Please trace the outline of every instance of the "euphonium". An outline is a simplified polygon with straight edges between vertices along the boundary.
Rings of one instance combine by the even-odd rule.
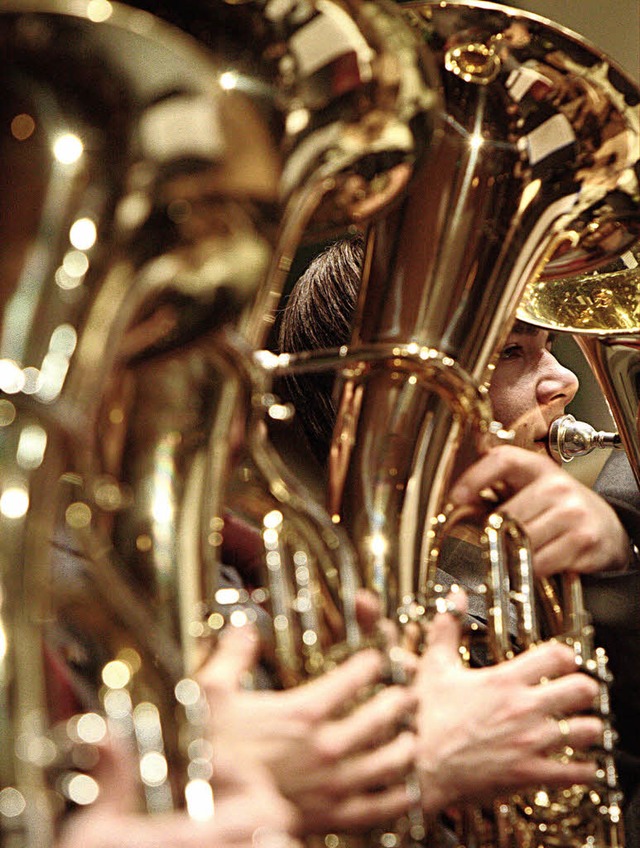
[[[360,297],[344,371],[346,379],[334,441],[336,461],[330,472],[330,509],[345,526],[356,550],[363,583],[378,592],[388,615],[401,621],[422,614],[434,590],[436,542],[462,434],[491,435],[491,413],[485,393],[493,355],[509,329],[525,285],[538,274],[575,273],[596,267],[626,249],[637,236],[639,191],[635,172],[639,150],[634,108],[638,87],[614,64],[581,38],[539,17],[488,4],[412,2],[402,8],[438,60],[444,107],[441,135],[415,178],[406,200],[382,221],[369,228]],[[501,822],[500,845],[546,844],[580,845],[582,838],[613,844],[620,842],[619,799],[614,786],[610,796],[596,800],[578,787],[576,804],[558,805],[555,820],[529,802]],[[587,626],[578,603],[568,637],[576,649],[589,651]],[[597,661],[589,655],[580,660],[593,669]]]

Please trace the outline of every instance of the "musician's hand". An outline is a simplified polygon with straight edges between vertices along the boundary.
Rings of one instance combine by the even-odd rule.
[[[141,812],[138,764],[127,747],[112,740],[101,746],[99,762],[93,774],[100,788],[99,798],[92,805],[74,812],[65,821],[54,848],[198,848],[204,845],[217,848],[303,848],[291,834],[297,819],[293,807],[279,795],[268,772],[245,760],[236,752],[222,750],[217,752],[213,779],[215,795],[215,817],[205,821],[197,821],[182,810],[151,815]]]
[[[450,614],[437,614],[429,627],[429,645],[422,657],[415,685],[421,694],[417,722],[419,744],[418,769],[422,785],[423,806],[427,812],[434,812],[463,800],[489,797],[500,791],[539,785],[554,786],[593,782],[597,770],[594,761],[560,761],[552,755],[567,745],[580,749],[602,741],[603,726],[600,719],[575,713],[592,707],[598,688],[598,684],[583,673],[571,673],[575,666],[573,651],[559,644],[547,643],[531,649],[509,661],[481,669],[470,669],[462,665],[458,648],[461,636],[459,622]],[[464,593],[451,594],[461,611],[465,606],[459,599]],[[566,724],[557,720],[566,715]]]
[[[559,467],[549,457],[514,446],[500,446],[491,450],[462,474],[451,492],[452,501],[457,505],[480,503],[480,491],[487,488],[506,488],[507,496],[498,509],[519,522],[529,538],[532,547],[534,572],[541,577],[567,570],[583,573],[623,569],[629,562],[630,547],[627,535],[614,511],[605,500]]]
[[[407,730],[399,731],[415,708],[416,695],[409,687],[386,687],[353,709],[354,700],[380,680],[384,663],[378,651],[363,651],[317,679],[286,691],[248,691],[241,688],[243,677],[256,661],[257,640],[251,628],[229,629],[223,636],[217,653],[198,676],[210,700],[213,717],[213,740],[242,750],[246,748],[271,770],[281,792],[295,804],[300,814],[302,832],[309,833],[337,829],[359,829],[385,822],[405,812],[410,804],[404,778],[412,766],[415,749],[415,736]]]

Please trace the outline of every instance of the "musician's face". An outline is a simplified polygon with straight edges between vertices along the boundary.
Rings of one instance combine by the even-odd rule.
[[[547,437],[551,422],[565,412],[565,408],[574,397],[578,388],[578,380],[574,373],[560,364],[551,352],[552,336],[546,331],[517,323],[504,346],[493,375],[489,391],[495,417],[506,427],[515,431],[515,444],[530,450],[543,453],[548,452]]]

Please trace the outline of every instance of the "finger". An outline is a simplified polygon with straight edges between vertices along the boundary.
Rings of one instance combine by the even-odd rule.
[[[394,686],[385,688],[357,707],[346,717],[332,722],[318,733],[318,744],[332,762],[338,760],[342,757],[383,744],[396,735],[400,726],[406,726],[417,705],[417,693],[413,688],[401,686]]]
[[[551,680],[570,673],[576,669],[575,655],[571,648],[554,641],[550,641],[535,646],[518,655],[512,659],[487,668],[477,670],[487,674],[494,674],[499,678],[503,676],[515,680],[533,685],[540,684],[541,680]]]
[[[100,746],[98,766],[93,773],[100,787],[100,795],[93,808],[109,809],[110,813],[119,814],[129,813],[136,810],[139,797],[137,781],[135,777],[139,771],[133,752],[123,743],[112,738],[105,744]]]
[[[587,573],[593,569],[593,561],[581,552],[574,539],[565,534],[549,541],[534,551],[532,559],[533,569],[537,577],[547,577],[567,571],[572,571],[578,573]]]
[[[417,654],[421,646],[423,639],[423,631],[419,623],[415,622],[411,622],[405,626],[402,632],[402,647],[407,651],[413,654]]]
[[[413,733],[405,731],[390,742],[371,751],[367,751],[351,757],[343,757],[332,770],[331,781],[333,790],[338,796],[359,793],[396,784],[405,779],[414,764],[415,748],[415,737]]]
[[[519,491],[534,481],[542,472],[555,470],[555,466],[550,458],[535,454],[514,446],[502,446],[492,449],[483,457],[464,472],[451,490],[450,499],[456,505],[471,504],[481,502],[480,491],[493,487],[500,483],[515,491]]]
[[[585,750],[602,744],[603,724],[601,720],[592,716],[576,716],[558,719],[548,716],[546,723],[546,733],[541,734],[546,737],[543,749],[552,752],[560,752],[567,748]]]
[[[376,595],[372,591],[361,589],[357,591],[355,598],[355,604],[357,620],[364,634],[370,636],[374,634],[377,624],[381,617],[381,607],[380,602]]]
[[[462,638],[462,626],[461,619],[466,610],[467,600],[466,593],[461,590],[450,592],[445,599],[438,599],[437,603],[442,602],[440,609],[427,626],[427,647],[420,661],[420,671],[423,673],[440,668],[448,670],[461,664],[459,649]]]
[[[577,672],[548,682],[536,688],[535,694],[541,706],[547,713],[555,715],[567,715],[584,710],[592,709],[599,692],[599,683],[583,673]]]
[[[330,814],[330,828],[339,830],[354,831],[366,829],[387,823],[405,814],[415,802],[412,794],[404,783],[381,791],[357,795],[332,804]]]
[[[257,629],[251,625],[245,625],[241,627],[229,627],[224,630],[214,651],[197,674],[197,680],[205,690],[236,689],[240,687],[245,676],[255,665],[258,656],[260,643]]]
[[[406,649],[405,647],[398,646],[392,647],[389,651],[389,658],[391,665],[392,682],[398,682],[407,683],[413,680],[418,669],[419,665],[419,657],[417,653]]]
[[[300,709],[307,711],[314,710],[317,719],[343,712],[346,706],[360,695],[362,691],[380,681],[384,668],[384,657],[380,652],[372,649],[367,649],[358,652],[335,668],[312,681],[288,691],[287,695],[293,706],[298,705]]]
[[[575,785],[592,785],[596,782],[598,767],[594,759],[584,761],[576,760],[563,761],[552,757],[539,756],[530,758],[526,763],[515,782],[514,788],[526,788],[541,782],[550,787],[563,787]]]

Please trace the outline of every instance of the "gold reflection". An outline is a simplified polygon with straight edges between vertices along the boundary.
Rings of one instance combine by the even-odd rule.
[[[197,682],[188,678],[184,678],[176,684],[175,691],[176,700],[184,706],[194,706],[198,704],[202,695],[202,692]]]
[[[63,791],[70,800],[79,805],[85,806],[94,803],[97,799],[99,795],[99,785],[95,779],[86,774],[76,773],[68,776],[64,782]]]
[[[23,428],[20,435],[17,451],[17,462],[20,467],[27,470],[39,468],[42,463],[47,442],[47,435],[45,429],[38,425],[28,425]]]
[[[185,797],[187,806],[187,810],[191,818],[197,821],[206,821],[212,818],[214,814],[214,804],[212,788],[208,781],[201,779],[196,779],[189,781],[185,789]]]
[[[165,782],[168,776],[168,765],[166,759],[162,753],[155,751],[151,751],[143,755],[140,760],[139,767],[142,780],[148,786],[160,786]]]
[[[237,85],[238,81],[238,77],[236,72],[232,71],[229,71],[222,73],[219,80],[221,88],[225,90],[230,90],[234,89]]]
[[[90,0],[87,7],[87,16],[92,22],[100,23],[109,19],[113,13],[113,5],[107,0]]]
[[[0,814],[5,817],[10,818],[14,818],[22,814],[26,807],[26,802],[23,795],[19,791],[12,787],[5,787],[0,793]]]
[[[89,262],[88,258],[84,252],[76,249],[66,253],[63,259],[62,266],[66,273],[71,277],[82,277],[87,271],[89,267]]]
[[[0,427],[8,426],[13,423],[16,417],[16,409],[13,403],[5,399],[0,399]]]
[[[106,664],[103,668],[101,677],[104,683],[111,689],[124,689],[129,683],[131,679],[131,670],[128,664],[120,660],[114,660]]]
[[[65,517],[66,521],[69,526],[77,529],[89,526],[91,522],[92,514],[90,507],[86,504],[81,502],[77,502],[70,505],[65,512]]]
[[[15,394],[21,391],[24,385],[24,374],[16,362],[10,359],[0,359],[0,389],[8,394]]]

